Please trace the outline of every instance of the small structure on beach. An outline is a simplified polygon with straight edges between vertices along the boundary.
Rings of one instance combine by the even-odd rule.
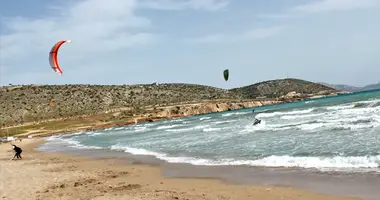
[[[7,142],[14,141],[17,139],[15,137],[9,136],[9,138],[8,136],[6,140],[9,141]]]

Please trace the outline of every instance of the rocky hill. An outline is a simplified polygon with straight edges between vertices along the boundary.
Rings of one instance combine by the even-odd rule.
[[[295,91],[299,93],[318,94],[325,91],[334,92],[337,91],[322,85],[295,79],[286,79],[262,82],[249,86],[228,90],[207,86],[191,84],[156,84],[134,85],[48,85],[6,86],[0,88],[0,122],[3,127],[22,123],[77,116],[93,115],[123,111],[132,115],[150,107],[152,109],[164,106],[215,100],[231,101],[253,99],[259,96],[276,97]]]
[[[196,101],[215,99],[238,99],[236,95],[232,94],[225,90],[207,86],[187,84],[163,84],[157,85],[153,84],[151,85],[74,85],[61,85],[53,86],[49,85],[39,86],[34,85],[30,86],[22,86],[2,87],[0,91],[1,113],[0,119],[3,124],[10,124],[54,118],[61,118],[82,115],[91,115],[122,108],[127,108],[138,109],[149,105],[156,106],[161,106]]]
[[[332,93],[338,92],[337,90],[327,86],[303,80],[297,79],[279,79],[277,80],[272,80],[261,82],[255,84],[233,89],[230,91],[232,92],[249,99],[259,97],[273,98],[282,97],[289,93],[294,92],[299,93],[304,96],[315,95],[326,95]]]
[[[362,88],[361,87],[361,91],[363,91],[376,90],[380,89],[380,82],[376,84],[373,84],[367,85]]]

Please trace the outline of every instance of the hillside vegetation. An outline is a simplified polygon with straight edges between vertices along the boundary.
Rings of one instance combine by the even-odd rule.
[[[238,88],[231,89],[231,92],[249,99],[250,98],[262,97],[273,98],[277,98],[288,94],[289,93],[294,91],[306,95],[304,96],[313,94],[317,95],[326,94],[337,92],[337,90],[324,85],[298,79],[280,79],[276,80],[272,80],[261,82],[254,84]]]
[[[64,118],[85,115],[95,115],[100,113],[111,112],[118,110],[123,110],[131,115],[142,110],[148,106],[154,107],[213,100],[235,100],[254,99],[259,96],[278,97],[293,91],[300,93],[318,93],[322,91],[336,91],[333,89],[322,85],[295,79],[280,80],[268,81],[240,88],[229,90],[206,86],[191,84],[161,84],[157,85],[153,84],[139,85],[48,85],[6,86],[0,88],[0,95],[1,111],[0,120],[2,127],[29,122],[58,118]]]

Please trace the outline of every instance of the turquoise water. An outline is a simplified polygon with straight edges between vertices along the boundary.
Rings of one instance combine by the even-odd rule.
[[[140,155],[151,155],[168,162],[189,163],[196,165],[243,165],[277,167],[291,167],[314,168],[322,170],[365,170],[378,171],[380,164],[380,91],[372,91],[293,103],[266,106],[255,108],[256,117],[262,120],[261,124],[254,126],[252,124],[254,117],[252,109],[248,109],[175,119],[151,123],[143,123],[131,126],[121,127],[83,133],[55,136],[48,138],[49,143],[44,148],[49,148],[49,144],[62,145],[74,148],[81,148],[108,149]]]

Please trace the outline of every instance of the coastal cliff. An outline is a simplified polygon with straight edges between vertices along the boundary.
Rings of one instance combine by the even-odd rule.
[[[123,85],[38,85],[7,86],[0,87],[0,100],[1,106],[0,121],[1,125],[0,136],[31,133],[71,131],[85,129],[94,129],[129,124],[137,122],[158,120],[232,110],[246,108],[250,108],[264,105],[295,101],[311,98],[333,95],[337,95],[339,91],[323,85],[296,79],[281,79],[262,82],[247,86],[228,90],[214,87],[194,84],[171,83],[157,84]]]
[[[222,112],[227,111],[247,108],[251,108],[265,105],[276,104],[280,103],[283,101],[270,100],[266,100],[262,101],[254,100],[256,101],[234,102],[230,102],[204,103],[192,104],[180,106],[172,106],[161,111],[156,114],[156,116],[160,117],[183,116],[187,116],[203,114],[218,112]]]
[[[251,108],[264,105],[281,103],[281,101],[269,100],[264,100],[260,101],[257,100],[253,101],[213,101],[198,103],[161,107],[154,109],[150,108],[139,114],[134,113],[131,115],[131,110],[126,110],[113,112],[101,115],[87,116],[74,117],[63,119],[53,119],[44,121],[25,124],[21,126],[15,126],[4,128],[0,130],[0,135],[4,136],[10,133],[10,135],[18,135],[22,137],[31,136],[46,136],[53,135],[57,133],[68,133],[101,129],[129,125],[137,123],[158,121],[168,119],[219,112],[248,108]]]

